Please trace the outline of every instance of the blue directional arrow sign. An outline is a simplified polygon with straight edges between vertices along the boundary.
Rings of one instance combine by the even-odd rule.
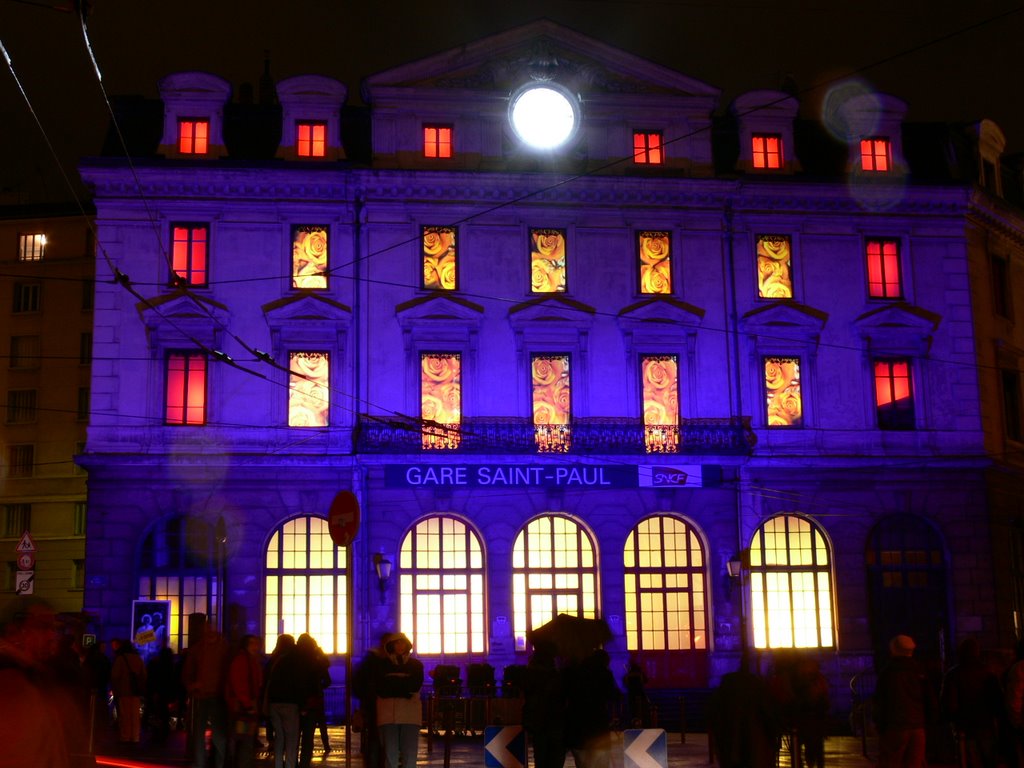
[[[623,737],[624,755],[623,768],[667,768],[667,741],[666,732],[662,729],[630,729],[624,731]]]
[[[521,726],[487,726],[484,731],[485,755],[485,767],[490,768],[523,768],[526,764],[526,743],[524,731]]]

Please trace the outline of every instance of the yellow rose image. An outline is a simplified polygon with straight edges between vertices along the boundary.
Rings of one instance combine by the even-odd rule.
[[[799,370],[798,362],[794,360],[780,359],[767,359],[765,363],[765,383],[767,389],[774,392],[783,389],[793,383],[798,382]]]
[[[538,258],[535,253],[531,266],[531,291],[537,293],[548,293],[561,292],[565,290],[565,273],[564,266],[560,266],[546,259]]]
[[[454,290],[456,286],[456,259],[453,253],[449,253],[442,257],[437,266],[437,271],[439,287],[445,290]]]
[[[645,392],[651,389],[660,390],[675,386],[677,378],[677,367],[674,360],[667,359],[665,360],[646,360],[643,368],[644,388]]]
[[[670,249],[670,240],[667,234],[640,235],[640,258],[642,263],[649,264],[664,260],[669,257]]]
[[[421,366],[423,375],[426,380],[437,382],[444,382],[453,379],[457,373],[455,359],[449,356],[439,355],[428,355],[423,357]]]
[[[319,419],[316,415],[310,408],[294,405],[289,408],[289,418],[288,420],[289,426],[298,427],[308,427],[325,426],[324,424],[318,423]]]
[[[792,298],[792,289],[788,282],[784,280],[781,277],[777,276],[763,283],[761,286],[759,293],[762,298],[770,298],[779,299]]]
[[[790,387],[776,397],[776,412],[782,414],[790,425],[795,425],[799,424],[802,418],[802,400],[799,387]]]
[[[545,425],[565,423],[564,420],[560,420],[558,412],[556,408],[553,404],[546,402],[535,402],[533,408],[533,423],[537,425]]]
[[[563,359],[558,358],[538,357],[533,359],[532,368],[532,379],[535,391],[540,387],[545,387],[555,383],[563,373],[564,367]]]
[[[450,249],[454,249],[454,244],[455,234],[453,230],[430,229],[423,232],[423,252],[425,256],[439,257]]]
[[[534,252],[545,258],[552,260],[560,260],[565,258],[565,240],[564,236],[561,232],[537,231],[533,231],[532,235],[533,247]]]
[[[571,407],[571,393],[568,381],[563,379],[552,386],[551,400],[560,411],[564,414],[568,414]]]
[[[443,404],[439,398],[433,395],[424,393],[421,397],[421,416],[423,420],[431,421],[444,422],[440,416],[443,411]]]
[[[453,381],[439,386],[436,393],[439,398],[443,408],[443,413],[440,418],[445,423],[459,423],[461,419],[461,384],[457,381]]]
[[[669,414],[665,407],[662,403],[647,399],[644,403],[644,425],[667,425],[675,423],[673,419],[670,419]]]
[[[435,258],[425,257],[423,263],[423,283],[425,288],[439,288],[441,284],[439,270],[439,266]]]
[[[660,263],[652,265],[641,265],[641,292],[647,294],[667,294],[671,293],[671,281],[670,264],[667,260]]]
[[[778,261],[787,261],[790,257],[790,244],[787,239],[782,238],[778,239],[763,239],[759,240],[758,245],[759,255],[763,255],[771,259]]]
[[[314,230],[309,232],[300,234],[300,239],[303,245],[303,252],[311,261],[320,262],[325,261],[327,252],[327,235],[325,230]]]

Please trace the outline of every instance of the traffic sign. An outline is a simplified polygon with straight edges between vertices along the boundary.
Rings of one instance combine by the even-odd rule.
[[[35,547],[34,542],[28,530],[25,530],[15,550],[20,553],[30,553],[35,552]]]
[[[15,595],[30,595],[34,593],[34,571],[17,571],[15,579]]]
[[[328,517],[329,531],[332,539],[338,547],[347,547],[352,541],[358,532],[360,523],[360,509],[358,499],[351,491],[343,490],[336,495],[330,506]]]
[[[666,732],[662,729],[627,729],[623,734],[624,759],[623,764],[624,768],[666,768],[668,763],[667,744]]]
[[[33,569],[35,562],[35,555],[31,552],[19,554],[17,562],[19,570],[27,571]]]
[[[526,764],[526,743],[525,736],[522,726],[487,726],[484,732],[485,754],[485,765],[489,768],[523,768]]]

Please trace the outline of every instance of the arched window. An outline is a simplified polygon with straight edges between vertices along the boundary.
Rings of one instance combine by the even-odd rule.
[[[144,600],[170,600],[170,615],[166,618],[168,647],[177,652],[188,646],[188,615],[201,614],[214,621],[219,604],[219,591],[216,573],[214,527],[205,520],[192,517],[176,516],[158,522],[144,538],[140,555],[138,597]]]
[[[327,654],[347,653],[348,648],[346,605],[347,583],[345,548],[337,547],[330,537],[327,520],[317,517],[305,516],[286,521],[271,536],[266,552],[265,647],[273,648],[279,635],[309,633]]]
[[[589,534],[570,518],[558,515],[547,515],[533,520],[517,535],[513,549],[513,626],[516,650],[526,651],[526,635],[529,630],[544,624],[560,613],[595,619],[597,610],[597,568],[593,542]]]
[[[403,539],[400,552],[400,623],[402,631],[413,639],[419,654],[485,653],[484,582],[484,565],[481,543],[477,534],[463,522],[453,517],[438,515],[421,520]]]
[[[707,648],[707,615],[705,599],[705,584],[704,553],[698,536],[684,521],[668,516],[656,516],[641,521],[628,535],[624,549],[626,634],[627,648],[631,651],[702,650]]]
[[[755,533],[750,549],[750,578],[751,612],[754,646],[758,648],[799,648],[834,647],[834,635],[831,560],[828,543],[819,528],[805,518],[786,514],[769,519]]]

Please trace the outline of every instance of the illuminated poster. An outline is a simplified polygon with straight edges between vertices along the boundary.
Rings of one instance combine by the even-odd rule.
[[[643,231],[638,233],[638,242],[640,266],[640,288],[642,294],[669,294],[672,290],[670,256],[670,233],[661,231]]]
[[[326,226],[306,226],[293,228],[292,275],[292,287],[303,289],[327,289],[328,254],[328,238]]]
[[[288,421],[289,426],[302,427],[325,427],[329,425],[329,356],[327,352],[313,352],[302,351],[289,353],[289,398]]]
[[[454,290],[456,286],[456,230],[451,227],[424,227],[422,231],[423,288],[435,290]]]
[[[143,660],[147,660],[168,643],[168,626],[171,616],[171,602],[167,600],[134,600],[132,607],[132,641],[136,646]]]
[[[461,355],[450,353],[426,353],[421,355],[421,417],[424,422],[422,433],[422,448],[427,449],[449,450],[457,448],[460,442],[461,406]]]
[[[789,237],[774,235],[763,235],[758,237],[757,250],[758,294],[760,298],[778,299],[793,298],[791,246]]]
[[[646,450],[650,453],[674,452],[678,450],[679,436],[678,432],[679,416],[678,389],[678,360],[676,356],[648,356],[641,359],[643,398],[643,412]]]
[[[800,426],[802,422],[802,401],[800,381],[799,358],[792,358],[764,357],[764,365],[768,426]]]
[[[530,229],[531,253],[531,292],[536,293],[560,293],[566,291],[566,241],[564,229]]]
[[[570,449],[571,393],[568,355],[533,355],[531,359],[533,420],[538,448],[543,452],[553,451],[564,452]]]

